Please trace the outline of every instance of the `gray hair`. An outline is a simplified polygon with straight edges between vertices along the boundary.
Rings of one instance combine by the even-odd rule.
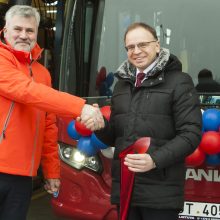
[[[5,17],[6,25],[7,23],[12,17],[16,15],[19,16],[28,18],[33,17],[36,19],[37,25],[38,26],[39,26],[40,20],[40,15],[36,8],[30,6],[24,5],[15,5],[11,7],[10,7],[8,11],[6,13]]]

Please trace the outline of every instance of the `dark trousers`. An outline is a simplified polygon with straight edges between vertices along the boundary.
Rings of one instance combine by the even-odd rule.
[[[180,212],[179,210],[171,209],[153,209],[145,207],[131,207],[130,206],[128,215],[127,220],[178,220],[178,213]],[[118,210],[119,212],[119,207]]]
[[[0,220],[25,220],[30,202],[31,201],[32,189],[32,177],[13,175],[0,173]]]

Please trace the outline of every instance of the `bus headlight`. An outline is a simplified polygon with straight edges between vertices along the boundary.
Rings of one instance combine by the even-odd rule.
[[[96,172],[101,173],[102,171],[102,167],[100,158],[96,155],[91,157],[88,157],[83,154],[76,148],[69,145],[63,143],[59,143],[59,154],[62,161],[63,161],[72,167],[76,169],[80,170],[84,168],[87,168]]]

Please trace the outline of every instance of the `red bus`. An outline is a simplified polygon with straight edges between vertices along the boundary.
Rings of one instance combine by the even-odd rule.
[[[98,102],[100,106],[109,105],[114,82],[111,86],[105,85],[108,75],[114,73],[119,65],[126,59],[126,51],[124,50],[123,37],[126,27],[131,23],[137,21],[146,22],[155,27],[162,47],[166,47],[182,61],[183,70],[191,75],[196,86],[198,82],[198,74],[201,69],[206,68],[211,70],[216,81],[219,81],[219,56],[217,55],[220,50],[219,37],[220,32],[218,27],[220,2],[216,0],[140,0],[136,1],[130,0],[66,0],[64,6],[65,11],[57,24],[56,36],[57,47],[61,45],[56,54],[56,65],[55,84],[59,89],[79,96],[86,97],[89,103]],[[78,157],[79,153],[75,141],[68,137],[67,130],[68,123],[73,119],[70,118],[58,118],[59,132],[59,149],[61,161],[61,187],[58,198],[52,198],[52,206],[55,214],[72,219],[109,220],[117,220],[116,207],[110,204],[111,174],[111,159],[114,147],[104,150],[91,157]],[[190,219],[203,220],[220,219],[220,176],[218,164],[208,165],[205,160],[200,167],[188,167],[186,175],[185,198],[184,212],[180,213],[179,219]],[[219,108],[220,90],[218,94],[206,94],[206,98],[201,94],[201,104],[203,108]],[[64,23],[60,22],[63,18]]]

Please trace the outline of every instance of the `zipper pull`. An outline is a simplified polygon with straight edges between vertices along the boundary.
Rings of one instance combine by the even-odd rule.
[[[4,138],[5,140],[5,134],[3,130],[2,133],[0,135],[0,144],[3,140]]]

